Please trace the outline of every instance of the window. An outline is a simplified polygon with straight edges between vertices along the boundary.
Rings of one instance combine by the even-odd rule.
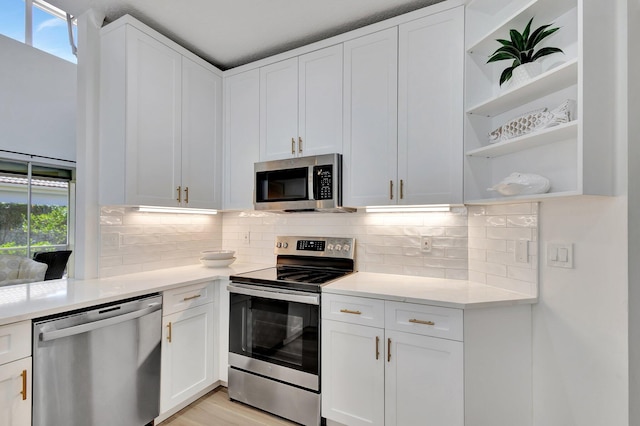
[[[70,192],[73,170],[62,169],[25,162],[0,160],[0,254],[14,254],[31,258],[35,252],[67,249],[69,245]]]
[[[66,13],[59,9],[41,0],[3,0],[0,4],[0,33],[71,62],[78,63],[74,53],[75,48],[70,39]],[[76,40],[76,30],[75,19],[72,19],[72,28],[73,40]]]

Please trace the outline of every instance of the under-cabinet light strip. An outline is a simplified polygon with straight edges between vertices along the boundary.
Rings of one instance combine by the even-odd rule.
[[[190,214],[199,214],[214,215],[218,213],[217,210],[202,209],[186,208],[170,208],[164,207],[142,206],[137,207],[137,211],[141,212],[162,213],[167,213]]]
[[[366,212],[371,213],[385,213],[400,212],[398,213],[407,212],[449,212],[451,209],[451,205],[435,205],[415,206],[417,205],[409,206],[411,205],[403,206],[366,206]]]

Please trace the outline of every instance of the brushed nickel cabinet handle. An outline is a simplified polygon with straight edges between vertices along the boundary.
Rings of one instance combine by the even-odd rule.
[[[390,180],[389,192],[390,200],[393,200],[393,182],[394,181]]]
[[[27,370],[23,370],[21,374],[22,380],[22,391],[19,393],[22,395],[22,399],[23,401],[27,399]]]
[[[380,359],[379,358],[380,353],[379,350],[379,344],[380,340],[379,336],[376,336],[376,360]]]
[[[407,322],[418,324],[428,325],[432,326],[435,325],[435,322],[416,319],[409,319],[409,321]]]
[[[167,337],[168,342],[171,343],[172,341],[172,324],[170,321],[167,325],[168,330]]]
[[[343,313],[359,315],[361,315],[361,311],[355,310],[341,309],[340,312]]]
[[[176,189],[178,195],[176,200],[177,200],[178,203],[181,203],[181,186],[178,186]]]
[[[388,338],[387,356],[387,361],[390,362],[391,358],[391,343],[392,343],[390,338]]]
[[[403,199],[404,198],[403,189],[404,183],[403,185],[403,181],[401,178],[400,183],[400,199]]]
[[[189,189],[187,186],[185,189],[185,203],[188,204],[189,200]]]
[[[298,152],[301,153],[303,152],[302,145],[302,139],[300,136],[298,139]]]
[[[199,294],[192,296],[183,298],[183,301],[187,301],[199,298],[200,296],[201,298],[201,294]]]
[[[291,154],[295,155],[295,140],[293,137],[291,140]]]

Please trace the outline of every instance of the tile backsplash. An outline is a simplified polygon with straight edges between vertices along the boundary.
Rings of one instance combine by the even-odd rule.
[[[101,210],[100,225],[100,237],[99,276],[105,277],[195,264],[199,263],[200,251],[209,248],[216,249],[222,247],[222,215],[201,215],[150,213],[144,213],[120,206],[103,206]]]
[[[235,250],[238,261],[271,265],[275,263],[273,244],[276,235],[324,236],[346,236],[356,238],[356,269],[362,271],[467,280],[468,279],[507,289],[533,294],[537,293],[537,220],[538,208],[536,203],[502,205],[457,207],[446,213],[302,213],[280,214],[253,211],[229,212],[213,216],[147,213],[142,213],[120,206],[102,207],[100,222],[101,230],[99,275],[103,277],[193,264],[197,264],[201,250],[222,248]],[[529,255],[527,263],[515,262],[515,247],[518,240],[526,240]],[[421,251],[421,236],[431,236],[432,248],[430,252]]]
[[[362,271],[461,279],[467,279],[467,217],[466,208],[455,208],[450,213],[304,213],[278,214],[250,211],[223,214],[223,247],[235,250],[239,260],[250,260],[274,265],[273,244],[275,235],[326,236],[342,236],[356,238],[356,269]],[[428,254],[420,250],[420,236],[432,236],[432,250]],[[249,242],[245,238],[248,232]]]

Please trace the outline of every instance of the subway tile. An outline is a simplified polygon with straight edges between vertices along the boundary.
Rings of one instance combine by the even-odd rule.
[[[449,227],[445,229],[445,235],[449,237],[457,237],[466,238],[468,234],[468,228],[466,227]]]
[[[531,240],[532,231],[528,228],[487,228],[487,238],[490,239],[515,240],[523,240],[521,239]]]
[[[468,252],[468,259],[473,260],[486,261],[486,250],[482,249],[469,248],[467,252]]]
[[[510,215],[506,217],[508,227],[525,227],[530,228],[537,227],[537,216],[533,215]]]
[[[445,272],[445,278],[450,279],[464,280],[468,280],[469,276],[469,273],[467,269],[446,269]]]
[[[486,206],[486,215],[500,215],[523,214],[532,214],[532,207],[531,203],[518,203],[516,204],[502,204],[490,205]]]
[[[102,215],[100,218],[100,225],[103,226],[118,225],[122,225],[123,220],[122,216],[111,215],[107,216],[108,215]]]
[[[486,282],[486,274],[482,272],[475,271],[470,269],[468,272],[468,280],[472,282],[480,283],[481,284],[485,284]]]

